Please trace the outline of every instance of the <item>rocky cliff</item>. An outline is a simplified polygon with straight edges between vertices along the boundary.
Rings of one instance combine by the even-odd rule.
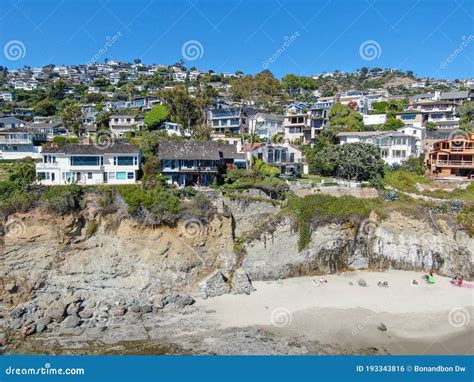
[[[384,269],[433,269],[442,274],[451,275],[459,272],[472,280],[474,273],[473,262],[474,240],[465,232],[447,223],[422,221],[393,212],[382,220],[373,214],[366,220],[322,224],[313,223],[310,243],[304,250],[298,251],[299,234],[293,221],[282,213],[277,205],[263,200],[241,200],[218,198],[214,201],[220,211],[210,222],[192,218],[178,223],[176,227],[152,227],[140,225],[123,213],[103,215],[91,205],[78,214],[61,217],[50,215],[38,210],[12,216],[3,225],[4,234],[1,239],[1,300],[0,319],[4,328],[21,331],[24,336],[57,327],[93,327],[112,318],[116,321],[135,313],[141,315],[163,309],[167,306],[188,307],[193,304],[195,296],[210,297],[225,293],[252,293],[251,280],[268,280],[361,268]]]

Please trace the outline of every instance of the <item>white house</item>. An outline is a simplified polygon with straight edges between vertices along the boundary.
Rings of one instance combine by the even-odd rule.
[[[0,159],[22,159],[27,157],[36,158],[41,158],[41,143],[45,143],[47,138],[45,133],[31,131],[24,128],[11,128],[13,129],[0,130]]]
[[[52,146],[44,148],[42,152],[42,162],[36,164],[36,172],[37,178],[42,185],[57,185],[72,184],[87,185],[110,184],[120,185],[121,184],[132,184],[136,182],[141,160],[141,156],[140,149],[135,145],[113,143],[112,145],[103,147],[90,144],[69,144],[62,146]]]
[[[418,139],[412,135],[407,135],[397,131],[371,131],[369,132],[344,132],[337,134],[341,144],[361,142],[366,143],[373,144],[379,147],[381,152],[381,157],[388,165],[400,164],[410,157],[419,155],[418,149],[419,145],[417,143]]]
[[[169,136],[175,135],[177,136],[181,136],[190,137],[191,133],[183,128],[181,124],[167,121],[167,122],[162,123],[161,127],[160,125],[160,130],[166,131]]]
[[[283,115],[272,114],[266,113],[257,113],[247,119],[248,129],[249,133],[254,133],[262,139],[271,139],[271,137],[279,133],[283,133]]]
[[[385,123],[386,121],[386,114],[366,114],[368,115],[363,115],[363,122],[365,126],[381,125]]]
[[[141,129],[144,125],[144,116],[124,115],[111,115],[109,122],[109,127],[113,135],[118,138],[122,138],[126,132],[132,132]]]
[[[307,169],[304,165],[305,159],[301,151],[287,143],[283,144],[271,144],[257,143],[252,146],[248,145],[244,146],[244,151],[262,160],[268,164],[279,168],[282,175],[299,175],[303,173],[307,173]]]

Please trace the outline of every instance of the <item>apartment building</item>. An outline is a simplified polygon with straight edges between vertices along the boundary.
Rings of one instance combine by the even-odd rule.
[[[133,132],[137,130],[141,130],[144,126],[144,117],[139,115],[111,115],[109,121],[109,127],[114,137],[119,138],[123,138],[127,132]]]

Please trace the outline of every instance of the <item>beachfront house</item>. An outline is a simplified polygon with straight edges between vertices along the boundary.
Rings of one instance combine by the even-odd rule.
[[[87,185],[110,184],[132,184],[136,182],[141,160],[140,149],[135,145],[114,143],[109,146],[102,147],[90,144],[68,144],[63,146],[53,145],[44,148],[41,154],[42,161],[36,164],[36,173],[39,183],[43,185],[57,185],[72,184]]]
[[[161,163],[162,174],[168,178],[170,184],[181,186],[210,186],[218,174],[224,174],[227,170],[241,167],[245,167],[245,155],[242,153],[238,153],[234,145],[226,144],[220,144],[214,141],[171,141],[167,142],[161,142],[158,147],[158,157]]]

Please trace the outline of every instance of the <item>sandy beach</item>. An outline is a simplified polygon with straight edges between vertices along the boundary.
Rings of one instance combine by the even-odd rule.
[[[338,345],[354,349],[374,347],[391,354],[474,354],[474,324],[472,318],[474,314],[474,289],[452,287],[448,278],[435,275],[436,281],[434,285],[425,284],[421,278],[424,274],[417,272],[400,271],[374,272],[360,271],[334,275],[324,276],[328,283],[318,287],[312,282],[319,277],[304,277],[268,282],[254,282],[256,291],[249,295],[227,295],[200,301],[207,309],[216,311],[215,316],[221,328],[259,326],[278,334],[323,344]],[[377,286],[377,281],[387,281],[390,287],[384,288]],[[366,280],[367,287],[358,286],[359,279]],[[414,279],[420,283],[417,287],[410,284]]]

